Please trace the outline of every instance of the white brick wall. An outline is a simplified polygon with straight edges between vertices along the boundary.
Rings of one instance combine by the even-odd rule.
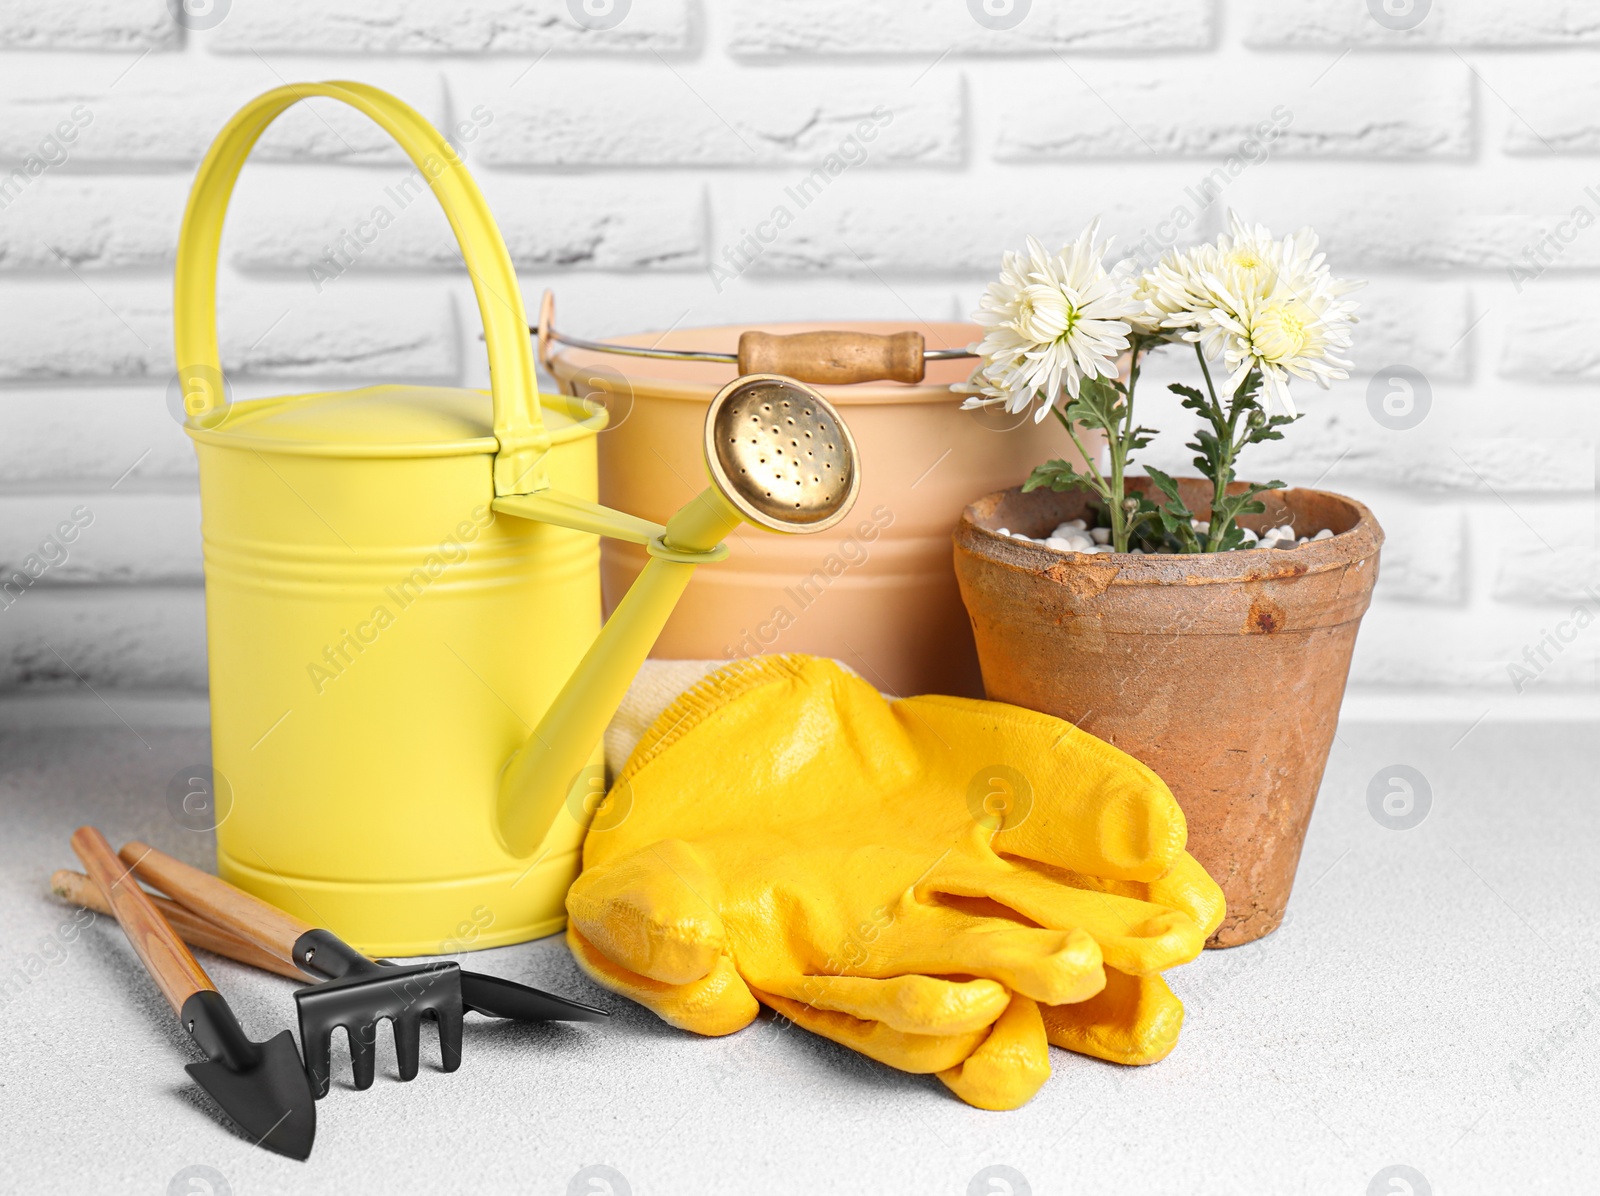
[[[837,149],[861,121],[882,112],[862,165],[878,167],[929,165],[960,168],[963,158],[962,88],[954,74],[928,80],[911,92],[901,78],[883,78],[850,66],[759,71],[724,61],[698,68],[690,91],[681,74],[663,69],[651,58],[654,70],[636,68],[626,87],[597,86],[593,62],[542,64],[533,83],[509,95],[499,80],[465,81],[458,94],[463,107],[481,105],[495,114],[479,140],[475,160],[494,167],[614,167],[622,164],[655,167],[713,167],[812,166]]]
[[[1413,16],[1376,20],[1366,0],[1033,0],[1020,21],[978,21],[964,0],[634,0],[613,29],[582,28],[564,0],[216,1],[213,29],[179,29],[160,0],[85,0],[69,5],[0,0],[0,181],[31,155],[50,166],[0,194],[0,574],[10,574],[81,509],[93,517],[39,581],[0,610],[0,687],[200,688],[205,679],[193,452],[169,413],[171,261],[185,192],[202,150],[240,102],[283,81],[350,77],[395,91],[440,125],[478,124],[465,152],[493,206],[531,298],[554,285],[567,327],[596,334],[763,318],[951,319],[969,311],[1001,252],[1030,232],[1059,241],[1095,215],[1130,248],[1213,235],[1231,206],[1282,231],[1314,223],[1340,272],[1370,278],[1352,380],[1327,394],[1301,390],[1307,421],[1245,461],[1245,473],[1351,492],[1373,506],[1389,531],[1382,584],[1357,652],[1355,693],[1413,695],[1413,712],[1467,693],[1502,711],[1522,702],[1506,670],[1600,584],[1595,508],[1600,369],[1600,22],[1581,0],[1414,0]],[[375,126],[337,105],[314,100],[274,125],[242,178],[224,245],[222,340],[240,394],[400,378],[483,384],[473,305],[442,217],[428,202],[408,207],[345,275],[317,290],[305,271],[406,169]],[[734,282],[714,282],[708,268],[833,153],[852,162]],[[1527,692],[1600,699],[1600,624],[1554,655]],[[1150,370],[1145,421],[1168,428],[1149,460],[1182,469],[1187,422],[1158,384],[1190,371],[1172,350]],[[1398,385],[1399,369],[1417,372],[1432,406],[1409,430],[1380,424],[1368,402]],[[862,119],[878,124],[872,141],[848,145]]]
[[[739,56],[786,58],[792,56],[972,53],[1040,55],[1060,51],[1200,48],[1209,44],[1215,0],[1123,0],[1117,3],[1056,3],[992,0],[972,6],[1003,13],[1026,13],[1026,17],[1009,29],[986,27],[976,22],[964,4],[931,0],[762,0],[758,3],[714,5],[731,25],[730,51]]]
[[[1368,0],[1250,0],[1242,6],[1248,22],[1245,43],[1253,48],[1306,47],[1466,48],[1557,47],[1600,44],[1600,27],[1587,0],[1421,0],[1391,0],[1385,7],[1396,15],[1387,26],[1373,19]]]
[[[1092,60],[1021,82],[1002,102],[996,158],[1006,161],[1060,160],[1147,155],[1228,156],[1244,141],[1272,133],[1271,153],[1309,157],[1412,158],[1464,158],[1472,154],[1470,69],[1453,57],[1422,62],[1406,72],[1396,72],[1386,58],[1370,57],[1350,62],[1318,79],[1295,55],[1264,56],[1256,70],[1209,74],[1200,88],[1187,73],[1129,72],[1121,59]]]

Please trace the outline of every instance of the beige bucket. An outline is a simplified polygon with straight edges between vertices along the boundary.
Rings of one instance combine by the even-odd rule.
[[[930,692],[983,696],[972,632],[953,572],[950,537],[965,505],[978,495],[1019,484],[1039,461],[1071,454],[1060,425],[991,411],[964,412],[949,386],[971,374],[972,360],[930,361],[922,384],[884,382],[817,387],[840,410],[858,443],[862,465],[862,490],[851,517],[832,531],[802,538],[733,534],[729,560],[697,572],[651,655],[663,659],[729,659],[765,652],[806,652],[841,659],[882,690],[901,695]],[[717,389],[735,376],[733,365],[635,358],[566,347],[549,364],[563,391],[608,407],[610,426],[599,436],[600,502],[661,522],[705,485],[701,440],[706,408]],[[979,327],[964,323],[831,322],[728,326],[609,338],[613,343],[734,353],[740,332],[752,329],[784,334],[828,329],[880,333],[919,330],[931,349],[963,347],[981,338]],[[602,585],[608,615],[649,559],[635,544],[602,540]]]

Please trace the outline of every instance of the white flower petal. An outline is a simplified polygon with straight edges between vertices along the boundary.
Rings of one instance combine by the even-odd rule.
[[[1148,307],[1135,292],[1140,280],[1130,266],[1108,270],[1104,263],[1112,242],[1098,240],[1098,219],[1058,253],[1050,254],[1036,238],[1027,237],[1025,253],[1004,253],[999,278],[987,286],[973,319],[987,331],[977,346],[984,382],[975,377],[965,389],[981,387],[984,394],[1004,395],[1008,408],[1019,411],[1037,401],[1036,419],[1048,414],[1050,404],[1063,393],[1077,397],[1084,377],[1116,377],[1116,363]]]

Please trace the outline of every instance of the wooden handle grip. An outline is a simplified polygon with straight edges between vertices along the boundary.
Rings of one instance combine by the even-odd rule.
[[[142,879],[214,925],[233,933],[285,962],[293,963],[293,947],[299,937],[316,928],[212,875],[177,860],[145,844],[135,841],[125,844],[120,852],[123,861]]]
[[[282,961],[245,940],[214,926],[182,906],[163,897],[147,894],[157,909],[186,944],[247,965],[278,974],[303,983],[308,978],[291,964]],[[95,883],[87,875],[62,868],[51,875],[52,892],[64,900],[103,915],[114,916],[111,906]]]
[[[189,998],[199,991],[216,991],[208,976],[118,859],[103,835],[92,827],[84,826],[72,833],[71,844],[151,976],[177,1015]]]
[[[916,384],[924,379],[924,337],[915,331],[883,335],[845,331],[824,331],[783,335],[748,330],[740,335],[737,361],[741,373],[778,373],[812,384],[844,384],[885,380]]]

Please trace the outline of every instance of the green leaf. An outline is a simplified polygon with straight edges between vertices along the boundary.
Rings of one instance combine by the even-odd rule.
[[[1244,499],[1250,499],[1260,494],[1275,490],[1280,490],[1286,488],[1286,483],[1280,480],[1273,480],[1263,483],[1253,483],[1237,497]]]
[[[1267,483],[1252,483],[1238,493],[1227,497],[1212,512],[1212,529],[1222,527],[1218,551],[1225,551],[1238,546],[1242,541],[1242,533],[1235,521],[1239,515],[1265,513],[1265,504],[1257,500],[1257,496],[1270,490],[1281,489],[1284,483],[1275,481]]]
[[[1243,530],[1236,524],[1229,524],[1224,533],[1218,551],[1231,551],[1240,547],[1246,542]]]
[[[1098,489],[1091,477],[1077,471],[1074,466],[1064,460],[1054,459],[1034,468],[1022,489],[1025,494],[1046,487],[1056,492],[1063,492],[1074,489],[1086,489],[1097,493]]]
[[[1146,466],[1146,473],[1154,484],[1169,500],[1168,505],[1182,511],[1187,515],[1187,509],[1179,496],[1179,491],[1176,481],[1161,470],[1150,466]]]
[[[1169,541],[1176,551],[1185,554],[1195,554],[1202,551],[1202,547],[1193,528],[1187,520],[1177,516],[1164,509],[1160,513],[1161,520],[1168,534]]]
[[[1260,427],[1250,425],[1247,421],[1245,434],[1240,445],[1282,439],[1282,432],[1277,429],[1296,422],[1302,415],[1291,416],[1283,415],[1275,415],[1267,418]]]
[[[1124,398],[1117,385],[1103,378],[1085,379],[1081,385],[1078,397],[1069,404],[1067,414],[1070,419],[1112,434],[1117,432],[1121,422]]]
[[[1130,537],[1130,547],[1137,546],[1148,552],[1155,552],[1169,546],[1169,539],[1166,535],[1160,517],[1160,508],[1145,493],[1136,491],[1131,495],[1138,499],[1138,508],[1129,519]]]
[[[1213,479],[1221,472],[1224,455],[1223,445],[1216,433],[1203,428],[1196,431],[1194,440],[1186,446],[1198,453],[1193,462],[1202,476]]]
[[[1190,522],[1194,515],[1181,499],[1176,481],[1161,470],[1146,466],[1146,472],[1152,482],[1166,498],[1166,502],[1154,510],[1171,544],[1180,552],[1191,553],[1199,551],[1199,544]]]

